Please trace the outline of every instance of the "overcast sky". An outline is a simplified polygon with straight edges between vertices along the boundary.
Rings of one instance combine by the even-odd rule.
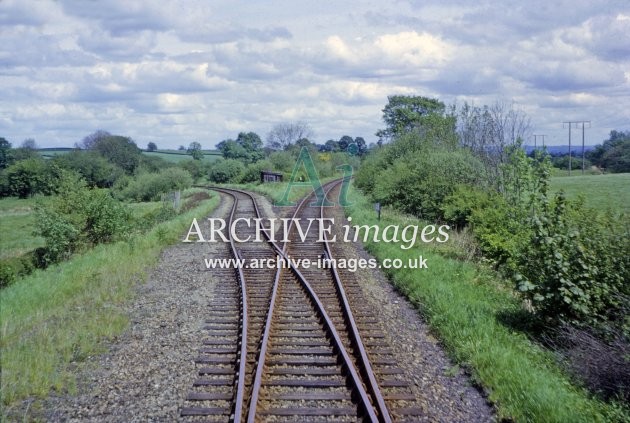
[[[98,129],[132,137],[143,148],[151,140],[161,148],[174,148],[197,140],[207,149],[241,131],[254,131],[264,137],[275,123],[302,120],[312,125],[317,143],[347,135],[376,142],[375,131],[383,126],[380,113],[390,94],[404,94],[437,97],[447,103],[468,101],[480,106],[499,100],[513,102],[531,116],[534,133],[547,134],[547,144],[567,144],[567,129],[562,129],[562,120],[590,120],[593,126],[586,131],[587,145],[601,142],[613,128],[630,130],[630,0],[532,0],[525,2],[499,0],[353,1],[260,1],[0,0],[0,134],[17,146],[26,138],[34,138],[40,147],[69,146]]]

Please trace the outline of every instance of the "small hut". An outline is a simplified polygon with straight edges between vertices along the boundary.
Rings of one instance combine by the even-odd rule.
[[[282,182],[283,177],[284,176],[280,173],[269,171],[261,171],[260,173],[261,181],[262,183],[275,182]]]

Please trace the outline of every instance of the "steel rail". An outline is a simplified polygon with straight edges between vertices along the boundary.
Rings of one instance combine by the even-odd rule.
[[[354,345],[360,356],[362,373],[372,397],[376,403],[382,422],[391,423],[392,420],[384,398],[379,387],[366,350],[363,343],[344,288],[339,274],[335,266],[330,266],[337,290],[339,296],[343,304],[342,308],[351,331],[350,331]],[[327,234],[322,231],[324,241],[325,251],[328,257],[334,259],[330,245]],[[342,182],[344,179],[331,183],[325,193],[326,195]],[[323,203],[320,208],[321,212],[321,218],[324,218],[324,211],[325,207]]]
[[[235,423],[240,423],[242,418],[245,395],[245,379],[247,360],[247,334],[249,318],[248,313],[246,283],[242,268],[237,265],[238,277],[240,282],[239,287],[241,294],[241,319],[239,364],[238,371],[235,382],[236,397],[234,401],[234,405],[233,414]],[[220,189],[212,188],[218,191],[222,192],[232,197],[234,202],[230,213],[228,229],[232,225],[239,201],[237,197],[229,191]],[[234,241],[230,235],[230,243],[233,255],[237,261],[240,257]]]
[[[355,368],[353,361],[345,348],[333,323],[316,293],[303,275],[289,259],[286,252],[288,243],[284,242],[281,250],[274,242],[271,243],[286,260],[290,268],[295,274],[313,303],[324,321],[325,327],[330,334],[335,347],[342,357],[345,366],[359,395],[361,407],[372,422],[378,422],[378,418],[371,403],[362,381]],[[282,269],[278,268],[276,272],[272,294],[263,336],[261,342],[261,347],[254,380],[247,423],[254,423],[266,357],[267,346],[269,340],[280,277]],[[313,195],[311,194],[303,199],[299,204],[293,214],[289,229],[289,235],[293,227],[293,221],[305,203]]]

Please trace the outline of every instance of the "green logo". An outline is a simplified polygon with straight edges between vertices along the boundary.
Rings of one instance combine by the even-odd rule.
[[[311,186],[317,199],[308,205],[314,207],[318,207],[322,206],[329,207],[336,205],[327,199],[318,175],[313,161],[308,149],[306,147],[302,147],[288,183],[287,187],[281,200],[274,205],[279,206],[294,206],[297,204],[288,200],[292,188],[299,186]],[[347,195],[353,169],[350,165],[346,164],[335,168],[343,172],[343,178],[342,185],[339,196],[339,205],[345,207],[350,205],[347,199]],[[303,167],[305,171],[309,181],[304,181],[304,176],[299,174]]]

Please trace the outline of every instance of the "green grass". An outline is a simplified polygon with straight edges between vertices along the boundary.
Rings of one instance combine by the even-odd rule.
[[[596,422],[622,420],[622,411],[615,407],[590,398],[584,390],[573,385],[557,364],[552,354],[533,342],[524,334],[504,323],[511,316],[518,316],[522,311],[521,305],[510,289],[491,271],[473,263],[444,257],[427,245],[417,245],[408,250],[401,249],[399,244],[367,242],[366,248],[381,261],[386,258],[400,258],[405,262],[421,255],[427,259],[428,270],[388,270],[388,277],[423,313],[435,334],[439,337],[455,361],[470,370],[474,379],[489,393],[489,399],[497,406],[498,418],[524,422]],[[345,212],[353,218],[353,224],[379,225],[382,229],[389,224],[425,226],[421,221],[386,210],[378,223],[373,207],[364,196],[352,189],[349,198],[353,204]]]
[[[1,341],[1,402],[5,417],[19,401],[29,397],[42,398],[53,392],[75,391],[76,381],[71,366],[102,350],[102,340],[113,338],[127,326],[127,320],[122,306],[132,298],[134,284],[144,279],[146,272],[158,259],[160,251],[167,245],[177,242],[188,227],[192,218],[206,216],[218,203],[218,195],[213,195],[211,199],[172,220],[158,225],[147,233],[133,237],[129,241],[100,245],[82,255],[44,270],[39,270],[4,289],[0,299]]]
[[[0,232],[2,235],[0,238],[0,260],[14,257],[18,257],[38,248],[44,246],[44,238],[34,235],[35,229],[35,220],[34,207],[37,202],[44,202],[48,201],[48,197],[37,197],[28,199],[8,198],[0,199]],[[129,204],[134,216],[139,217],[160,207],[161,202],[148,202],[146,203],[133,203]]]
[[[44,239],[33,234],[35,222],[34,207],[37,200],[34,198],[27,199],[7,198],[0,199],[0,232],[2,235],[0,238],[0,260],[20,256],[44,245]],[[43,197],[40,201],[46,201]]]
[[[45,148],[43,149],[38,149],[37,151],[42,157],[47,158],[52,158],[58,155],[61,155],[66,154],[73,150],[73,148]]]
[[[616,212],[622,211],[626,213],[630,214],[630,173],[623,174],[587,175],[584,176],[556,177],[551,178],[551,187],[553,191],[564,190],[569,198],[575,198],[582,194],[585,200],[585,205],[601,211],[605,211],[609,208]]]
[[[167,161],[177,163],[183,160],[191,160],[192,158],[186,151],[176,150],[158,150],[154,152],[142,151],[142,153],[148,156],[159,157]],[[72,148],[46,148],[37,150],[40,155],[45,158],[52,158],[58,155],[66,154],[73,150]],[[222,156],[217,150],[202,150],[204,154],[203,161],[206,162],[213,162]]]
[[[150,157],[159,157],[169,162],[178,163],[182,161],[188,160],[192,160],[192,156],[191,156],[185,152],[159,150],[155,152],[151,152],[143,151],[142,155],[143,154]],[[222,156],[216,152],[208,151],[204,151],[204,156],[202,160],[204,162],[212,162],[216,160]]]

